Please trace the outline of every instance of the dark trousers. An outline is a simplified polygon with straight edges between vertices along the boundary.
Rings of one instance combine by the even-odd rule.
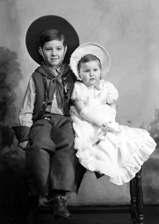
[[[85,170],[79,163],[75,155],[76,152],[74,148],[74,134],[71,121],[69,117],[58,115],[52,115],[50,120],[44,119],[39,120],[34,123],[31,129],[30,134],[30,142],[26,150],[26,168],[28,173],[31,180],[35,185],[37,189],[39,194],[47,193],[49,189],[54,189],[77,192]]]

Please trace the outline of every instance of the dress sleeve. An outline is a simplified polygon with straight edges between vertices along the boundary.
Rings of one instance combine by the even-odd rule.
[[[75,82],[74,88],[72,94],[71,99],[74,100],[79,100],[85,102],[87,101],[88,95],[86,86],[82,83],[80,82]]]
[[[119,95],[117,90],[113,84],[109,82],[106,83],[107,95],[107,103],[110,104],[112,103],[118,99]]]

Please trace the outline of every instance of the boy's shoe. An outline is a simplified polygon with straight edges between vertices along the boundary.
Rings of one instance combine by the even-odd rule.
[[[64,218],[68,220],[72,219],[71,218],[71,215],[67,208],[66,203],[66,197],[67,196],[63,195],[57,194],[59,195],[55,195],[54,198],[53,198],[46,203],[52,208],[52,211],[53,209],[55,219],[60,218]]]

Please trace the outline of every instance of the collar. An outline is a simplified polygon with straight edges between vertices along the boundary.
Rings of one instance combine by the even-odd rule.
[[[41,66],[40,66],[35,70],[40,73],[41,73],[41,74],[46,76],[51,79],[54,78],[59,78],[59,76],[61,77],[65,75],[69,69],[69,66],[67,64],[63,63],[56,68],[55,73],[56,71],[56,75],[51,72],[49,68],[45,62],[43,62],[42,61]]]

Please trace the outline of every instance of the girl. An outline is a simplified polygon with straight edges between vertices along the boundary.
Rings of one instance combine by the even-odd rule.
[[[143,129],[136,128],[132,128],[118,124],[115,120],[116,114],[115,102],[118,98],[118,92],[114,85],[107,81],[104,81],[103,77],[108,72],[110,65],[110,58],[107,52],[100,45],[93,43],[85,43],[77,48],[73,53],[70,59],[70,66],[79,81],[76,81],[72,95],[72,99],[74,104],[71,108],[70,112],[76,136],[75,139],[75,148],[77,151],[76,155],[81,163],[86,169],[110,176],[110,181],[117,185],[121,185],[126,182],[129,182],[141,168],[142,164],[148,159],[150,155],[155,149],[156,144],[147,131]]]

